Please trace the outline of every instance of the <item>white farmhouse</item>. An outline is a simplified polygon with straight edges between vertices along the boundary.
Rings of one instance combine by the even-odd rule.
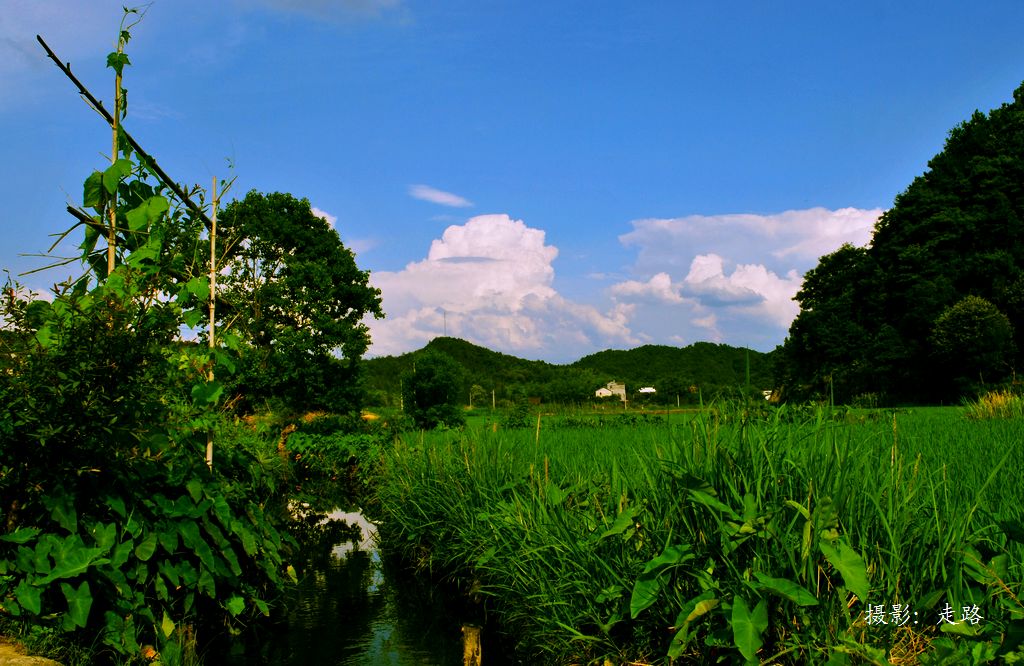
[[[601,398],[607,398],[615,395],[619,395],[621,402],[626,402],[626,385],[623,383],[613,381],[608,383],[605,387],[599,388],[595,393],[596,397]]]

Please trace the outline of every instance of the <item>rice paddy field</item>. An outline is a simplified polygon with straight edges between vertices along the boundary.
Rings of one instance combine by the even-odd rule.
[[[382,456],[375,506],[386,546],[424,575],[449,582],[477,602],[513,645],[522,664],[665,664],[674,663],[885,664],[1024,663],[1024,420],[957,408],[862,411],[721,404],[690,413],[532,416],[529,427],[507,428],[480,418],[463,430],[406,433]]]

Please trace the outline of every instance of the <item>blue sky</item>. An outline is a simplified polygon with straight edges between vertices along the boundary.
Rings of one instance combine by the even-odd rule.
[[[784,340],[802,275],[842,242],[867,243],[875,218],[924,170],[954,124],[1008,101],[1024,77],[1024,2],[1003,2],[525,2],[378,0],[156,0],[128,45],[129,130],[177,181],[208,185],[212,177],[237,177],[231,196],[255,189],[303,196],[329,219],[383,294],[387,319],[371,322],[374,355],[414,350],[443,332],[522,357],[564,362],[601,349],[711,340],[768,351]],[[44,263],[22,254],[42,252],[69,221],[63,206],[80,201],[82,180],[109,157],[109,132],[34,42],[39,33],[98,96],[109,101],[114,82],[104,63],[116,36],[123,2],[0,0],[0,128],[2,266],[16,274]],[[29,287],[43,290],[67,272],[22,277]]]

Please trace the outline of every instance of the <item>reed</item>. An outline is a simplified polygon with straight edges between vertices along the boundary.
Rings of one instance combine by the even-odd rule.
[[[422,571],[451,580],[481,596],[530,663],[696,663],[741,662],[799,663],[912,660],[923,650],[1017,650],[1006,638],[1024,626],[1021,469],[1024,464],[1020,421],[975,421],[953,409],[848,413],[827,409],[755,409],[742,405],[719,405],[695,414],[587,426],[567,415],[524,430],[478,429],[417,434],[402,438],[383,456],[377,489],[386,543]],[[941,627],[937,623],[946,604],[957,612],[975,607],[982,621]],[[915,613],[905,624],[879,623],[877,610],[891,616],[894,604]]]

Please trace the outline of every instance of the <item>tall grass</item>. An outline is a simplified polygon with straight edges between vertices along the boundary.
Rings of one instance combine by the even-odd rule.
[[[968,417],[973,419],[1012,418],[1024,418],[1024,397],[1007,390],[991,391],[979,396],[977,400],[967,403],[965,412]]]
[[[727,405],[689,416],[627,423],[611,419],[588,427],[567,417],[546,421],[540,429],[419,433],[398,440],[382,461],[378,497],[385,541],[419,569],[457,582],[482,596],[528,660],[544,663],[663,663],[678,658],[690,663],[761,661],[787,663],[911,660],[924,648],[963,650],[957,632],[976,634],[983,655],[1013,648],[1001,637],[1024,623],[1020,468],[1024,467],[1020,422],[967,421],[959,411],[871,412],[859,417],[826,409],[760,411]],[[982,623],[936,626],[945,603],[956,611],[977,606]],[[870,623],[869,609],[890,612],[895,604],[918,613],[902,626]]]

